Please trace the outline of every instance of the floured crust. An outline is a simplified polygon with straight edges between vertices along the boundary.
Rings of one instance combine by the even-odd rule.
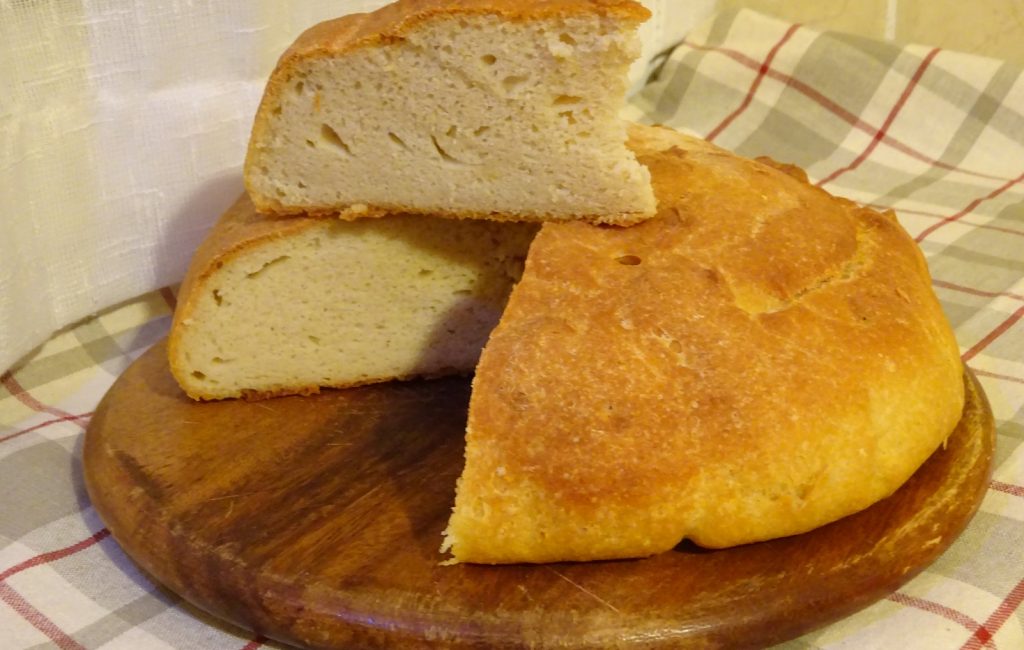
[[[583,560],[641,556],[668,550],[686,537],[707,547],[724,547],[803,532],[865,508],[895,491],[952,432],[963,406],[962,366],[954,337],[934,295],[923,255],[891,215],[865,209],[811,186],[797,168],[748,160],[666,129],[636,127],[630,145],[651,172],[661,212],[653,220],[625,229],[570,223],[546,224],[532,246],[525,272],[483,354],[475,377],[468,424],[466,462],[445,544],[457,561],[490,563]]]

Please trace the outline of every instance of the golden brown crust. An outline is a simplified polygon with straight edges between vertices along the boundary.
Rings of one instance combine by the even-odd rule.
[[[653,220],[625,229],[570,223],[544,225],[531,249],[525,272],[483,354],[475,378],[468,425],[467,459],[448,536],[456,560],[476,562],[556,561],[638,556],[668,550],[686,536],[705,546],[722,547],[801,532],[862,509],[896,490],[953,429],[963,405],[962,367],[956,342],[934,295],[922,254],[891,216],[865,209],[811,186],[793,168],[748,160],[664,129],[636,129],[631,144],[651,172],[661,212]]]

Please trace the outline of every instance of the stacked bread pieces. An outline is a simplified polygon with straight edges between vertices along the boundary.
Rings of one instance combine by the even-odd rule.
[[[625,0],[403,0],[378,12],[328,22],[309,31],[281,58],[259,110],[246,164],[247,197],[226,214],[197,254],[183,286],[170,342],[171,367],[184,389],[195,398],[262,397],[394,379],[476,371],[468,421],[466,459],[444,545],[455,562],[508,563],[639,557],[670,549],[685,537],[714,548],[804,532],[871,505],[897,489],[954,429],[964,403],[957,343],[932,291],[923,257],[892,216],[870,211],[811,187],[798,169],[742,158],[667,129],[633,126],[628,143],[617,119],[636,25],[647,12]]]
[[[245,169],[247,194],[220,220],[196,256],[183,285],[169,345],[171,369],[192,398],[266,397],[398,379],[470,373],[519,273],[538,220],[580,219],[624,224],[651,217],[656,209],[649,174],[625,145],[626,127],[617,117],[626,89],[628,67],[639,50],[636,31],[649,12],[633,0],[402,0],[373,13],[350,15],[312,27],[282,56],[269,81],[254,123]]]

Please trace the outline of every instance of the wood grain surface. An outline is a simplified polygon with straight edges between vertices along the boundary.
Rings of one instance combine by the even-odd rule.
[[[760,647],[787,639],[852,613],[886,595],[931,563],[956,537],[974,513],[988,484],[994,440],[992,413],[973,376],[965,375],[969,400],[959,428],[899,492],[867,510],[804,535],[717,551],[704,551],[684,542],[673,551],[642,560],[550,565],[442,566],[438,550],[461,468],[469,380],[455,379],[389,384],[256,402],[195,403],[185,397],[168,373],[164,342],[141,356],[112,387],[91,420],[84,447],[85,478],[94,505],[120,545],[149,574],[196,605],[220,617],[285,642],[315,648],[386,647],[674,647],[727,648]]]

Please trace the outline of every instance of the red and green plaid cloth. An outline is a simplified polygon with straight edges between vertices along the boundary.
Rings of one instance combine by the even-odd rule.
[[[836,33],[822,33],[748,12],[720,14],[655,63],[651,80],[626,110],[628,118],[692,131],[747,156],[767,155],[803,166],[818,185],[866,204],[893,209],[928,257],[936,290],[955,329],[965,361],[979,377],[992,403],[998,428],[994,478],[979,512],[966,531],[936,563],[897,592],[849,618],[781,646],[785,648],[1024,649],[1024,279],[1024,73],[998,61],[924,47],[903,47]],[[166,334],[175,296],[164,289],[110,310],[58,335],[0,379],[0,648],[253,648],[276,645],[207,617],[142,576],[120,550],[90,506],[83,486],[80,462],[82,434],[100,397],[134,357]]]

